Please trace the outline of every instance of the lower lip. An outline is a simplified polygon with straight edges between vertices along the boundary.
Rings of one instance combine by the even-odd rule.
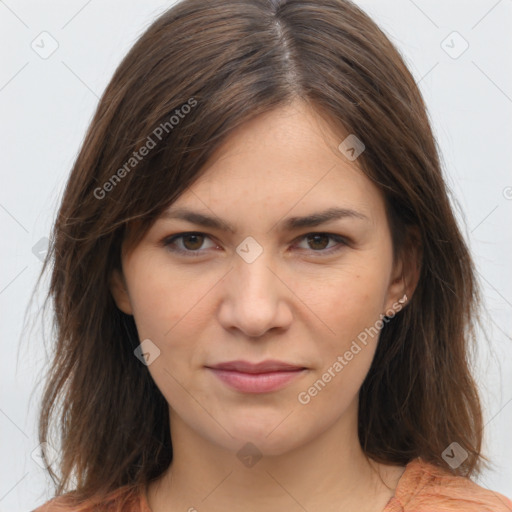
[[[274,391],[282,388],[294,379],[303,374],[307,370],[301,369],[290,371],[279,371],[266,373],[254,374],[209,368],[218,378],[231,387],[239,391],[247,393],[262,393]]]

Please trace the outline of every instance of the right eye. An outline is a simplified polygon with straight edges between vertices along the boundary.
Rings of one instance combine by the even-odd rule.
[[[203,244],[205,239],[210,239],[206,234],[198,232],[186,232],[167,237],[162,241],[162,245],[172,252],[194,257],[200,255],[202,251],[199,250]],[[178,248],[176,245],[177,241],[179,241]],[[210,247],[216,246],[214,245]]]

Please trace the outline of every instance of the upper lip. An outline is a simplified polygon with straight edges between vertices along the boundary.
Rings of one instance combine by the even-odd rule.
[[[225,362],[210,366],[208,367],[214,369],[223,370],[238,371],[238,372],[255,374],[260,373],[265,373],[281,371],[291,371],[304,369],[304,367],[289,363],[277,360],[267,360],[257,363],[253,363],[241,360],[237,360],[235,361]]]

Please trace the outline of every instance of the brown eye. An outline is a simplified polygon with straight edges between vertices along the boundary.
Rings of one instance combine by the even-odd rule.
[[[307,250],[318,253],[319,255],[328,254],[338,251],[348,244],[347,240],[343,237],[338,235],[327,233],[309,233],[300,238],[307,242],[307,247],[301,247]],[[330,241],[338,242],[329,245]]]
[[[215,247],[215,244],[211,242],[210,246],[204,247],[205,240],[211,240],[208,236],[202,233],[190,232],[192,233],[183,233],[166,238],[162,241],[162,245],[172,252],[189,256],[199,256],[209,248]]]
[[[312,234],[307,236],[308,243],[312,249],[317,250],[322,250],[326,248],[328,246],[330,237],[328,235],[322,234]]]
[[[198,234],[190,234],[182,237],[183,242],[183,246],[188,250],[194,251],[200,249],[203,243],[204,239],[204,235]]]

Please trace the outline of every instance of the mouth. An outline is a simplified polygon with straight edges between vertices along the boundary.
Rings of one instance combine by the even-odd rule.
[[[238,391],[246,393],[264,393],[278,390],[284,387],[293,380],[306,373],[308,368],[292,364],[274,360],[269,360],[258,363],[252,363],[244,361],[232,361],[205,367],[225,384]]]

